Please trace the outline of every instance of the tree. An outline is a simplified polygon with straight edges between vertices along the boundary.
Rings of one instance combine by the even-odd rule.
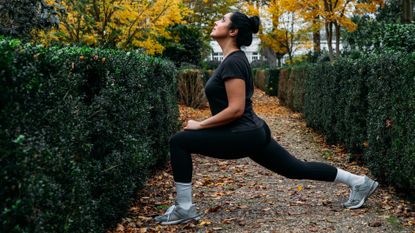
[[[400,5],[401,0],[385,0],[385,3],[383,8],[379,9],[378,10],[376,17],[377,21],[379,21],[387,23],[399,23],[401,19],[402,10],[401,9],[401,3]]]
[[[65,0],[59,1],[55,0],[55,5],[61,9],[63,13],[59,14],[61,22],[60,28],[49,31],[37,31],[38,38],[42,42],[47,44],[51,41],[59,41],[65,44],[76,44],[105,47],[114,47],[128,49],[143,48],[147,54],[153,55],[161,53],[164,48],[157,40],[159,36],[169,37],[168,27],[177,24],[185,23],[183,17],[191,12],[181,4],[181,0],[115,0]]]
[[[59,24],[59,21],[56,15],[57,13],[53,7],[49,5],[43,0],[24,0],[16,1],[4,0],[0,0],[0,34],[9,36],[16,37],[23,39],[29,39],[31,30],[36,29],[46,29],[50,28]]]
[[[261,31],[260,36],[261,42],[264,46],[269,47],[274,51],[280,65],[281,58],[287,53],[291,63],[293,60],[293,54],[297,48],[298,49],[309,46],[309,36],[308,38],[309,27],[306,26],[306,22],[302,21],[298,13],[298,12],[290,10],[288,3],[280,0],[271,0],[266,8],[267,15],[271,16],[272,26],[271,31]]]
[[[357,25],[352,21],[351,17],[355,15],[363,15],[369,13],[375,13],[378,6],[383,6],[384,0],[368,0],[363,2],[358,0],[323,0],[323,7],[320,15],[324,20],[329,50],[329,55],[331,60],[333,60],[334,56],[332,45],[332,42],[334,35],[336,40],[336,56],[340,55],[341,28],[342,27],[349,31],[354,31],[357,29]],[[333,26],[335,31],[333,33]]]
[[[356,0],[321,0],[317,1],[313,0],[293,0],[295,1],[281,0],[284,1],[291,11],[298,11],[305,21],[312,21],[314,20],[316,28],[318,29],[319,19],[322,19],[326,33],[330,59],[334,60],[334,52],[332,43],[334,38],[336,42],[335,50],[337,57],[340,53],[341,27],[348,31],[352,31],[356,30],[357,26],[352,20],[351,18],[356,15],[364,15],[370,13],[375,13],[378,6],[383,6],[384,0],[368,0],[364,1]]]
[[[202,60],[203,52],[205,49],[206,45],[205,45],[201,31],[197,26],[179,24],[181,25],[175,25],[169,28],[168,30],[171,36],[170,38],[160,38],[160,42],[165,48],[162,54],[163,57],[168,58],[174,62],[178,66],[184,63],[188,63],[196,65],[199,65]]]

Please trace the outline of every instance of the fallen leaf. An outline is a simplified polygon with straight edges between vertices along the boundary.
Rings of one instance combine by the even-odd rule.
[[[202,226],[210,225],[212,222],[205,220],[201,220],[203,221],[200,221],[199,225]]]
[[[226,218],[228,219],[224,219],[222,222],[222,224],[229,224],[237,218]]]
[[[370,222],[368,225],[371,227],[379,227],[383,224],[379,221],[372,221],[374,222]]]
[[[207,212],[216,212],[220,209],[222,208],[219,204],[218,206],[211,208],[209,208]]]

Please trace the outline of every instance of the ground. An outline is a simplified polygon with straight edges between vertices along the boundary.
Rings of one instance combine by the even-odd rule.
[[[163,213],[174,201],[174,185],[170,165],[156,172],[143,189],[137,195],[137,200],[131,208],[128,216],[122,219],[118,226],[108,233],[129,232],[270,232],[396,232],[415,233],[415,213],[414,204],[388,186],[381,184],[377,191],[372,195],[362,208],[355,210],[344,209],[341,204],[348,199],[349,190],[345,185],[305,180],[292,180],[273,173],[258,165],[249,159],[231,160],[231,161],[208,158],[200,155],[194,155],[193,200],[199,211],[204,214],[200,221],[179,225],[165,226],[155,223],[152,218]],[[294,113],[280,105],[277,98],[268,96],[256,88],[253,99],[255,112],[270,125],[273,138],[299,159],[310,161],[322,161],[358,174],[365,174],[373,178],[368,169],[361,165],[349,162],[349,156],[341,146],[326,145],[322,136],[307,127],[305,121],[299,113]],[[192,109],[180,105],[181,120],[192,119],[204,119],[209,116],[209,109]]]

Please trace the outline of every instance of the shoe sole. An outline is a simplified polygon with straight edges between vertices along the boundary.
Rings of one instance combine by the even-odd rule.
[[[185,219],[180,219],[180,220],[165,222],[160,222],[160,224],[165,225],[181,224],[190,222],[191,221],[198,221],[202,218],[201,217],[202,214],[201,214],[197,215],[197,216]]]
[[[346,208],[351,209],[356,209],[361,207],[368,198],[368,197],[372,195],[377,188],[378,186],[378,182],[375,181],[372,185],[370,190],[368,194],[369,195],[365,195],[367,196],[361,200],[357,205],[353,206],[346,207]]]

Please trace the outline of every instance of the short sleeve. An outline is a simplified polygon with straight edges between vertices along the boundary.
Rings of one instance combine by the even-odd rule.
[[[224,80],[231,78],[237,78],[241,79],[246,80],[247,71],[246,70],[246,65],[242,60],[238,59],[229,59],[224,62],[227,62],[223,64],[223,69],[221,73],[221,77],[223,81]]]

